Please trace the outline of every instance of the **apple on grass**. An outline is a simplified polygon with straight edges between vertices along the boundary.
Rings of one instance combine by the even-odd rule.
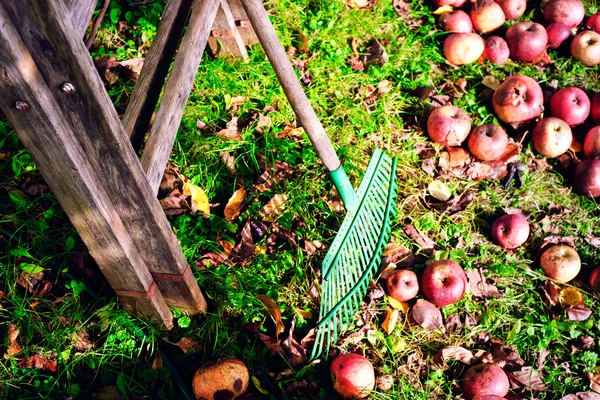
[[[558,118],[552,117],[548,117],[540,120],[536,125],[532,134],[532,140],[534,149],[540,154],[546,157],[552,158],[557,157],[567,152],[571,145],[573,140],[572,130],[566,122]]]
[[[461,10],[454,10],[447,13],[442,14],[439,18],[438,23],[442,30],[450,32],[461,33],[473,33],[473,27],[472,22],[469,16],[465,11]]]
[[[589,198],[595,198],[600,197],[600,160],[596,159],[589,159],[583,161],[577,165],[573,171],[572,178],[572,183],[574,191],[579,194]]]
[[[375,385],[375,374],[373,366],[369,360],[358,354],[343,354],[335,358],[331,364],[330,371],[334,389],[344,398],[351,399],[360,399],[368,397]]]
[[[447,259],[430,262],[421,274],[421,290],[426,299],[433,304],[440,307],[455,303],[461,299],[466,291],[467,283],[467,278],[461,266],[452,260]]]
[[[600,290],[600,280],[597,279],[600,274],[600,265],[595,267],[592,271],[589,276],[589,285],[594,291],[599,292]]]
[[[600,64],[600,33],[589,30],[585,31],[582,31],[573,38],[570,49],[573,57],[587,66],[595,66]]]
[[[520,246],[526,242],[529,236],[530,230],[529,224],[527,220],[524,216],[517,214],[506,214],[496,219],[491,226],[491,236],[494,243],[506,249],[514,249]]]
[[[505,20],[504,12],[500,5],[493,0],[477,0],[473,5],[470,12],[470,16],[474,27],[477,32],[484,34],[486,34],[496,30],[504,24]]]
[[[443,46],[444,57],[452,64],[457,65],[463,65],[472,63],[478,60],[483,54],[485,47],[485,43],[482,37],[476,33],[451,33],[445,40]]]
[[[571,36],[571,32],[570,28],[566,25],[560,22],[556,22],[549,24],[546,28],[548,39],[548,48],[553,49],[559,48],[561,44]]]
[[[585,122],[590,113],[591,105],[590,100],[587,95],[582,89],[575,87],[567,87],[556,92],[550,99],[550,111],[553,117],[559,118],[564,121],[570,126],[575,126]]]
[[[484,161],[491,161],[496,159],[502,155],[506,149],[508,142],[508,136],[503,128],[497,125],[489,123],[474,128],[469,137],[467,143],[470,153],[478,159]]]
[[[386,280],[386,287],[389,296],[401,302],[405,302],[413,298],[418,294],[419,288],[417,275],[413,271],[402,269],[391,273]]]
[[[596,126],[588,131],[585,137],[583,145],[584,156],[589,159],[594,158],[600,156],[600,126]]]
[[[546,276],[561,283],[567,283],[577,276],[581,267],[581,261],[577,251],[568,245],[558,244],[550,247],[543,252],[540,259],[540,265],[545,272]]]
[[[515,75],[506,79],[495,91],[492,100],[494,111],[500,120],[506,123],[510,124],[530,121],[538,117],[542,113],[544,101],[543,93],[539,84],[533,79],[527,76],[521,75]]]
[[[591,16],[590,16],[586,22],[586,26],[598,33],[600,33],[600,11],[597,12]]]
[[[496,2],[500,5],[505,15],[506,20],[510,21],[511,20],[515,20],[519,18],[523,15],[526,10],[527,4],[527,0],[497,0]]]
[[[579,0],[549,0],[543,7],[544,20],[549,23],[559,22],[566,24],[569,28],[573,28],[579,25],[583,20],[585,16],[585,9],[583,3]]]
[[[506,42],[502,37],[496,36],[489,36],[485,43],[485,47],[483,57],[491,62],[495,64],[504,64],[508,60],[510,55],[510,51]]]
[[[429,116],[427,122],[427,128],[429,137],[435,142],[447,146],[460,146],[467,137],[471,128],[471,123],[469,115],[457,106],[451,105],[447,105],[441,107],[435,108]]]
[[[545,28],[539,23],[528,21],[523,21],[510,26],[506,32],[505,38],[510,50],[510,56],[514,61],[531,62],[537,59],[545,50],[548,43],[548,36]]]
[[[468,400],[477,399],[482,399],[486,396],[498,396],[498,398],[502,398],[509,392],[510,384],[508,377],[503,369],[493,364],[483,363],[469,367],[465,373],[462,380],[461,385],[464,397]]]

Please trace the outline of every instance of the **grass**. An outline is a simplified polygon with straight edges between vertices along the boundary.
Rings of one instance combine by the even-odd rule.
[[[0,121],[0,292],[0,333],[5,336],[0,372],[0,398],[181,398],[177,374],[187,386],[199,365],[226,355],[242,358],[267,395],[250,383],[251,398],[280,398],[293,382],[317,382],[314,393],[293,392],[292,398],[335,398],[328,376],[327,362],[292,368],[284,358],[272,355],[253,330],[273,336],[275,327],[256,294],[265,294],[277,303],[287,328],[295,317],[298,339],[314,326],[319,307],[309,295],[325,250],[311,254],[304,250],[305,241],[331,243],[344,215],[331,209],[335,192],[307,137],[279,137],[286,127],[297,122],[259,45],[251,47],[248,61],[217,59],[204,55],[171,158],[181,173],[207,192],[214,211],[210,217],[189,213],[169,217],[184,252],[211,306],[206,316],[189,316],[176,310],[176,329],[162,333],[146,321],[128,316],[119,305],[51,192],[40,196],[34,189],[44,180],[8,124]],[[308,53],[297,52],[292,58],[306,61],[313,82],[304,88],[335,145],[353,184],[358,185],[375,145],[398,157],[399,213],[392,225],[393,241],[413,251],[418,259],[413,269],[421,271],[427,259],[449,257],[467,268],[482,268],[503,294],[500,298],[483,300],[467,294],[459,303],[442,308],[443,317],[475,321],[457,332],[430,331],[410,324],[405,315],[389,336],[380,327],[386,307],[385,299],[363,307],[354,330],[371,324],[365,338],[356,343],[340,342],[339,351],[363,351],[374,364],[378,375],[394,375],[392,390],[375,392],[372,398],[399,399],[454,398],[460,394],[459,383],[465,364],[447,360],[445,369],[431,369],[432,358],[445,346],[458,345],[475,350],[490,345],[480,339],[486,336],[512,347],[528,366],[536,366],[544,349],[551,351],[540,371],[548,391],[514,391],[524,398],[553,399],[590,389],[587,374],[598,366],[598,345],[584,348],[583,338],[599,336],[598,297],[585,284],[586,276],[597,263],[599,252],[586,238],[600,236],[600,217],[596,203],[571,193],[568,172],[552,159],[554,169],[528,172],[522,189],[504,189],[498,180],[474,181],[451,175],[441,179],[458,195],[470,189],[475,198],[464,211],[451,215],[438,213],[424,203],[428,184],[434,179],[425,173],[415,149],[429,147],[436,158],[444,149],[431,143],[423,129],[432,101],[419,101],[414,90],[430,86],[470,113],[474,124],[496,121],[488,100],[482,97],[484,76],[490,75],[500,79],[521,72],[549,85],[555,79],[557,88],[573,85],[600,92],[599,69],[584,66],[561,53],[550,52],[555,67],[541,68],[510,62],[503,66],[476,64],[455,68],[445,63],[440,49],[445,35],[436,29],[431,5],[413,1],[410,19],[400,17],[386,1],[365,10],[347,9],[343,1],[275,0],[266,3],[285,48],[296,48],[306,35]],[[543,290],[545,280],[537,263],[538,249],[545,237],[550,235],[573,236],[584,267],[574,285],[585,292],[585,304],[594,312],[586,322],[569,321],[564,312],[549,305]],[[100,32],[93,56],[114,55],[118,61],[144,55],[155,32],[163,2],[155,1],[142,6],[114,0]],[[201,264],[204,254],[223,251],[223,244],[236,244],[246,220],[260,220],[259,211],[276,193],[289,195],[285,210],[267,227],[267,235],[257,242],[257,255],[248,261],[217,265]],[[532,234],[526,245],[510,253],[488,242],[490,225],[508,207],[531,212]],[[353,55],[348,40],[378,38],[389,56],[387,64],[356,73],[346,60]],[[263,193],[254,188],[262,172],[258,156],[288,162],[288,175]],[[250,192],[241,216],[231,221],[223,219],[223,207],[240,184]],[[402,231],[406,224],[415,226],[435,242],[436,251],[432,258]],[[213,135],[234,117],[252,122],[240,132],[240,142]],[[121,113],[134,84],[122,81],[106,87]],[[391,91],[368,100],[364,90],[384,80],[390,81]],[[9,324],[19,328],[20,353],[9,357]],[[28,368],[22,361],[36,355],[57,364]],[[220,157],[225,151],[233,156],[238,173],[232,176]],[[172,368],[152,366],[158,349],[174,364]],[[256,114],[265,113],[268,106],[271,125],[258,132]],[[537,157],[527,140],[519,159],[526,164]],[[174,344],[185,336],[197,345],[186,354]],[[466,89],[457,96],[453,84],[465,77]],[[234,96],[244,96],[247,100],[235,108],[227,107]],[[586,1],[588,15],[599,9],[595,1]],[[552,214],[556,205],[569,213]],[[127,21],[126,29],[117,29],[118,21]],[[206,131],[197,128],[198,119],[208,127]]]

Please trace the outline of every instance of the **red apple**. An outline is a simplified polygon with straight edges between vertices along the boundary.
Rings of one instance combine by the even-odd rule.
[[[591,16],[590,16],[586,22],[586,26],[598,33],[600,33],[600,11],[597,12]]]
[[[598,276],[600,276],[600,266],[596,266],[589,276],[589,286],[595,291],[600,291],[600,280],[597,280]]]
[[[544,52],[548,43],[548,36],[544,27],[538,23],[527,21],[523,21],[515,24],[508,28],[505,37],[507,43],[510,50],[510,55],[513,60],[525,62],[532,62]]]
[[[473,27],[472,22],[469,16],[465,11],[459,10],[454,10],[454,11],[442,14],[439,18],[438,22],[442,30],[451,32],[462,33],[473,33]]]
[[[434,109],[428,118],[427,125],[428,134],[433,141],[446,146],[460,146],[469,134],[471,127],[471,123],[469,115],[457,106],[451,105],[447,105]]]
[[[600,126],[596,126],[588,131],[585,137],[583,147],[584,154],[585,158],[595,158],[600,156]]]
[[[549,106],[552,116],[559,118],[566,122],[570,126],[575,126],[584,122],[588,117],[590,113],[591,105],[590,101],[587,95],[582,89],[575,87],[567,87],[556,92],[551,98]]]
[[[491,227],[491,237],[493,242],[505,249],[514,249],[524,244],[528,239],[530,231],[529,224],[526,218],[521,215],[515,214],[506,214],[496,219]]]
[[[458,65],[470,64],[478,60],[482,56],[485,47],[485,43],[481,36],[476,33],[452,33],[445,39],[443,47],[444,56],[451,64]]]
[[[492,101],[494,110],[499,119],[506,123],[516,123],[529,121],[535,119],[542,113],[544,97],[540,85],[532,78],[522,75],[516,75],[508,78],[498,87],[494,93]]]
[[[592,98],[591,105],[591,113],[592,119],[595,123],[600,124],[600,93],[596,93]]]
[[[468,400],[477,399],[492,395],[503,397],[509,392],[510,384],[508,377],[503,369],[493,364],[483,363],[470,367],[465,373],[461,385],[464,397]]]
[[[589,198],[595,198],[600,196],[600,160],[596,159],[589,159],[583,161],[576,166],[573,172],[572,179],[572,183],[574,191],[579,194]]]
[[[532,134],[532,140],[534,149],[543,156],[552,158],[557,157],[565,153],[571,146],[573,139],[572,131],[568,124],[559,118],[551,117],[540,119],[540,121],[536,124]]]
[[[523,15],[526,10],[527,4],[527,0],[496,0],[502,9],[505,15],[506,20],[510,21],[511,20],[515,20],[519,18]]]
[[[543,252],[540,258],[540,265],[545,272],[546,276],[561,283],[567,283],[576,277],[580,271],[581,261],[577,251],[568,245],[558,244],[550,247]]]
[[[466,290],[467,280],[466,276],[461,266],[455,262],[448,259],[431,262],[424,270],[421,276],[421,290],[426,299],[438,307],[449,305],[459,301],[463,296]]]
[[[330,369],[330,373],[334,388],[343,398],[352,399],[360,399],[368,397],[375,385],[375,374],[373,366],[369,360],[358,354],[342,354],[333,360]]]
[[[419,288],[417,275],[413,271],[402,269],[401,270],[397,270],[390,274],[386,280],[386,284],[388,295],[401,302],[405,302],[413,298],[418,294]]]
[[[504,12],[498,3],[493,0],[477,0],[475,4],[471,7],[470,15],[473,25],[476,31],[483,34],[489,33],[499,28],[504,24],[505,20]]]
[[[553,49],[557,48],[566,40],[571,36],[571,32],[570,28],[566,25],[560,22],[554,22],[547,26],[546,30],[548,38],[548,48]]]
[[[595,66],[600,64],[600,33],[588,30],[579,33],[572,39],[570,50],[573,57],[587,66]]]
[[[444,5],[449,5],[455,8],[459,8],[463,6],[465,4],[466,0],[433,0],[434,5],[438,8]]]
[[[493,63],[498,64],[504,64],[508,60],[510,53],[507,43],[504,39],[498,36],[492,36],[487,39],[485,43],[485,47],[483,57]]]
[[[493,124],[485,124],[475,128],[471,133],[467,142],[469,150],[475,157],[483,161],[491,161],[496,159],[504,153],[508,143],[508,137],[504,129],[497,125]]]
[[[583,21],[585,14],[585,8],[580,0],[550,0],[543,6],[544,20],[549,23],[559,22],[566,24],[569,28],[573,28],[577,26]]]

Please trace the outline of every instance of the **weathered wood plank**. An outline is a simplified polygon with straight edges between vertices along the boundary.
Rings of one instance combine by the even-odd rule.
[[[84,36],[92,18],[98,0],[64,0],[68,10],[69,10],[75,31],[79,34],[80,38]]]
[[[157,32],[145,59],[144,64],[122,119],[122,122],[135,150],[140,149],[149,126],[172,60],[175,53],[191,9],[192,0],[169,0],[165,6]]]
[[[23,0],[19,2],[4,2],[6,9],[46,83],[52,89],[52,94],[70,129],[77,132],[77,145],[82,148],[88,161],[99,177],[96,184],[104,187],[112,204],[118,211],[124,227],[131,237],[149,271],[153,274],[161,274],[165,276],[182,276],[189,267],[153,190],[148,184],[143,171],[110,99],[94,66],[88,51],[80,37],[76,33],[69,18],[64,18],[68,13],[63,3],[52,0]],[[163,287],[159,279],[158,285],[165,298],[171,300],[170,304],[194,310],[205,310],[206,306],[197,284],[190,286],[190,281],[171,281]]]
[[[256,35],[250,23],[247,15],[240,0],[227,0],[237,28],[240,33],[245,45],[253,45],[259,43],[258,37]]]
[[[221,0],[195,0],[192,7],[192,12],[189,24],[183,37],[167,82],[155,120],[147,140],[141,160],[142,165],[153,193],[157,193],[165,169],[170,155],[188,97],[193,85],[200,62],[205,49],[209,34]]]
[[[217,13],[209,41],[209,45],[213,54],[215,57],[230,56],[246,59],[249,57],[242,37],[236,26],[236,23],[226,0],[221,0],[221,5]]]
[[[145,315],[153,316],[166,326],[171,327],[173,318],[160,291],[155,290],[151,297],[147,295],[155,285],[140,253],[110,200],[109,195],[99,183],[103,180],[89,160],[76,138],[81,132],[74,131],[68,123],[69,118],[57,103],[56,91],[61,94],[57,97],[66,96],[55,86],[49,86],[32,59],[3,4],[0,5],[0,107],[15,129],[19,137],[38,166],[41,172],[114,290],[130,295],[120,296],[127,309],[143,311]]]

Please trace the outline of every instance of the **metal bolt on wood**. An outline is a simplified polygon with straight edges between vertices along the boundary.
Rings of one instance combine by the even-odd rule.
[[[31,108],[30,105],[23,101],[16,101],[14,106],[15,106],[16,109],[21,112],[29,112]]]
[[[71,95],[76,93],[76,91],[75,87],[72,83],[68,82],[65,82],[61,85],[60,90],[66,94],[67,94]]]

